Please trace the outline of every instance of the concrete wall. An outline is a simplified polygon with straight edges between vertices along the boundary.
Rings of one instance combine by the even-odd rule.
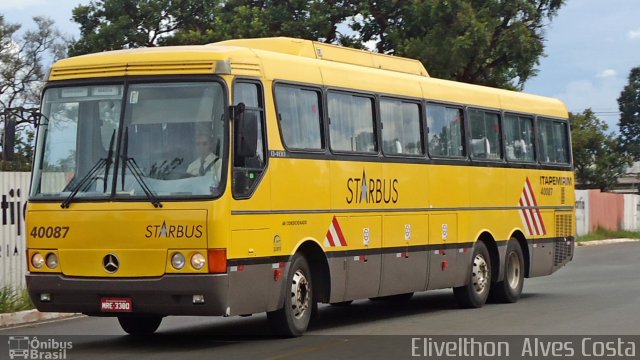
[[[0,215],[1,219],[0,236],[0,287],[10,287],[17,288],[25,286],[26,261],[25,248],[25,231],[24,216],[29,190],[29,185],[30,173],[26,172],[0,172]]]
[[[589,190],[589,230],[594,231],[599,227],[611,230],[616,230],[621,229],[624,217],[624,196],[621,194],[607,193],[603,193],[599,190]]]
[[[589,225],[589,211],[590,207],[589,196],[589,190],[576,190],[575,199],[576,197],[576,230],[578,236],[582,236],[588,234],[590,230]]]
[[[600,190],[576,190],[576,228],[578,237],[594,231],[599,227],[605,228],[611,230],[619,230],[640,231],[640,195],[630,194],[602,193]]]
[[[630,194],[624,194],[624,210],[623,229],[633,231],[640,229],[640,218],[639,220],[640,213],[639,209],[640,205],[640,195]]]

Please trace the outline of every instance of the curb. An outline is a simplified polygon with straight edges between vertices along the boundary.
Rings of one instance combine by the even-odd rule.
[[[591,246],[602,245],[615,244],[633,242],[639,242],[640,240],[640,239],[622,238],[618,239],[596,240],[580,242],[576,242],[578,246]]]
[[[0,329],[4,329],[12,326],[21,325],[25,325],[48,321],[65,319],[79,316],[82,314],[72,313],[43,313],[35,309],[31,310],[28,310],[11,313],[4,313],[0,314]]]

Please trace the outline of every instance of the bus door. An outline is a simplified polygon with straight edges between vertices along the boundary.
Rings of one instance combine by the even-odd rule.
[[[231,204],[231,235],[227,254],[229,270],[229,315],[251,313],[274,309],[281,295],[280,283],[273,280],[272,241],[273,236],[270,224],[271,195],[269,178],[264,175],[267,167],[264,114],[264,104],[261,84],[255,81],[235,80],[233,105],[244,104],[244,109],[237,111],[233,126],[232,170],[231,187],[234,200]]]

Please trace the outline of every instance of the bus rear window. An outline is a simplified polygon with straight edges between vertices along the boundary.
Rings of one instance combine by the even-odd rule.
[[[538,137],[537,137],[540,154],[540,161],[547,163],[554,163],[565,164],[569,163],[569,152],[568,129],[567,124],[568,123],[545,118],[538,118]]]

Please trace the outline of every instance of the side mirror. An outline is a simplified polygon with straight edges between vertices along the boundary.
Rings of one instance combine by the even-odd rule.
[[[236,160],[248,157],[255,157],[257,150],[258,128],[259,127],[257,114],[255,112],[245,111],[245,103],[240,103],[235,106],[234,115],[234,141],[235,156]],[[242,163],[242,161],[237,161],[237,163]]]

